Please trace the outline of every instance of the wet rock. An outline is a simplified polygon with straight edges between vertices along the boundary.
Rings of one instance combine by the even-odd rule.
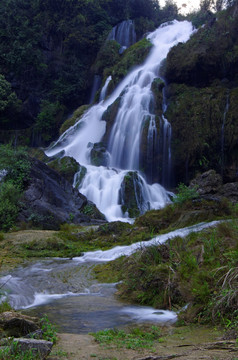
[[[128,213],[129,217],[133,218],[139,216],[142,212],[143,214],[143,203],[144,201],[142,191],[142,182],[138,175],[139,174],[135,171],[130,171],[125,176],[122,182],[120,192],[120,202],[122,206],[122,210],[124,213]]]
[[[73,182],[75,173],[79,171],[80,166],[77,161],[73,158],[68,156],[65,156],[65,157],[53,160],[47,164],[49,167],[57,172],[61,175],[72,184]]]
[[[39,226],[44,229],[59,229],[60,224],[68,222],[81,223],[83,222],[90,223],[92,218],[89,213],[82,211],[87,205],[92,207],[92,203],[88,201],[86,197],[78,192],[67,180],[55,171],[39,160],[33,159],[27,188],[24,193],[21,200],[21,209],[18,217],[18,221],[29,223],[30,222],[35,226]],[[99,211],[94,211],[94,219],[106,219]],[[95,208],[97,207],[93,204]]]
[[[101,141],[100,143],[96,143],[94,144],[90,154],[91,156],[91,163],[96,166],[107,166],[109,158],[109,154],[105,146]]]

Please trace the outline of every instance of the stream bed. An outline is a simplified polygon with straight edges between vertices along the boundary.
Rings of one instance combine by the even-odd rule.
[[[141,242],[126,246],[117,246],[109,250],[101,251],[87,252],[80,257],[69,259],[55,258],[31,261],[26,262],[21,266],[8,273],[1,275],[0,282],[1,290],[14,309],[22,310],[27,314],[42,317],[45,313],[50,321],[57,326],[58,332],[65,332],[78,334],[98,331],[107,328],[121,327],[140,322],[147,322],[168,324],[176,322],[177,316],[175,312],[127,304],[118,300],[115,295],[116,289],[116,284],[99,284],[95,278],[92,270],[96,263],[111,261],[123,255],[127,256],[138,250],[155,244],[159,245],[171,238],[178,236],[184,237],[190,233],[216,225],[219,221],[214,221],[210,223],[203,223],[170,232],[156,237],[148,241]]]

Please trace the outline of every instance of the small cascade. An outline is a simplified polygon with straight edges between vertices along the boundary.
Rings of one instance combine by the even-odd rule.
[[[104,213],[109,221],[121,219],[127,221],[134,207],[135,201],[140,213],[155,208],[160,208],[170,201],[169,195],[163,187],[157,183],[160,178],[152,178],[149,184],[145,179],[143,168],[145,162],[149,157],[154,158],[153,150],[158,153],[158,142],[156,119],[154,112],[154,96],[151,89],[154,79],[158,78],[160,65],[167,55],[171,47],[178,43],[187,41],[193,32],[192,24],[186,21],[181,22],[176,21],[163,25],[148,36],[153,45],[150,54],[144,63],[131,71],[118,86],[111,95],[105,98],[110,76],[105,87],[105,94],[101,94],[102,100],[88,110],[76,124],[66,131],[52,147],[45,152],[49,156],[72,156],[83,166],[87,169],[83,178],[80,174],[77,178],[78,190],[95,203],[102,213]],[[171,126],[164,117],[163,122],[163,138],[162,153],[164,173],[163,180],[166,185],[169,181],[171,169]],[[105,154],[103,166],[93,166],[91,162],[91,152],[93,148],[96,150],[101,148]],[[110,131],[106,131],[107,125],[103,115],[115,102],[113,119],[110,125]],[[126,181],[131,177],[136,181],[132,190]],[[151,159],[151,172],[157,160]],[[143,156],[144,162],[141,160],[143,147],[145,151]],[[122,188],[127,183],[126,193]],[[131,198],[130,193],[134,194]]]
[[[106,96],[107,96],[107,92],[108,86],[111,80],[112,80],[112,76],[109,76],[106,80],[104,85],[102,89],[100,94],[99,101],[101,101],[105,100]]]
[[[226,104],[223,116],[223,119],[221,133],[221,175],[223,179],[224,163],[224,144],[225,136],[224,134],[226,119],[229,108],[229,94],[227,94]]]
[[[159,149],[159,141],[157,128],[155,118],[155,116],[151,116],[149,123],[149,126],[147,136],[147,145],[146,158],[147,164],[146,173],[147,179],[151,184],[153,181],[155,170],[154,162],[153,161],[157,154]]]
[[[163,149],[162,168],[162,185],[166,187],[169,187],[171,182],[171,145],[172,129],[171,125],[168,121],[163,114],[162,118],[163,122],[162,126],[163,130],[162,132],[163,136],[162,144],[163,142]]]
[[[118,42],[121,46],[120,53],[121,53],[130,46],[134,44],[136,41],[136,35],[134,26],[134,22],[131,20],[125,20],[119,24],[114,27],[113,28],[109,34],[107,40],[114,40]]]
[[[94,100],[95,96],[101,85],[102,79],[101,81],[101,76],[99,75],[94,75],[94,77],[92,89],[91,91],[89,104],[92,104]]]

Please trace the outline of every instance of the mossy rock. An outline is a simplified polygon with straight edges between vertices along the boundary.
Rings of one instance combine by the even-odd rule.
[[[80,209],[80,211],[81,213],[90,217],[90,219],[103,220],[105,221],[106,219],[104,215],[98,209],[95,204],[89,201]]]
[[[215,169],[217,172],[221,172],[221,159],[222,155],[221,148],[221,144],[222,128],[224,120],[224,115],[227,104],[227,90],[219,82],[216,86],[205,88],[197,88],[184,85],[172,84],[167,87],[168,107],[165,115],[172,126],[172,152],[175,174],[176,183],[183,182],[187,182],[199,172],[203,172],[211,168]],[[230,140],[227,134],[229,127],[229,110],[227,114],[227,120],[225,124],[225,147],[224,151],[231,150],[229,146]]]
[[[114,40],[108,40],[110,41],[106,41],[99,51],[97,55],[96,60],[92,67],[92,71],[93,70],[95,74],[102,74],[104,69],[115,65],[120,59],[120,57],[119,52],[121,45]]]
[[[96,143],[94,144],[90,154],[91,158],[91,164],[97,166],[105,166],[108,164],[109,156],[109,155],[105,146],[101,141],[100,143]]]
[[[67,156],[62,158],[56,159],[48,163],[48,165],[49,167],[57,172],[64,177],[71,183],[73,183],[74,177],[75,174],[79,171],[80,167],[80,166],[74,158]]]
[[[141,180],[138,175],[139,174],[135,171],[129,171],[125,176],[122,182],[120,190],[120,202],[123,213],[128,213],[129,217],[133,218],[139,216],[143,211],[143,200],[144,202],[142,191]]]
[[[226,11],[218,13],[217,21],[211,21],[201,28],[192,36],[188,42],[184,43],[180,43],[176,46],[172,48],[167,57],[165,77],[168,82],[186,83],[187,85],[200,86],[210,86],[213,81],[218,78],[220,79],[227,78],[233,82],[237,73],[238,65],[238,48],[237,31],[238,13],[231,7]],[[236,76],[236,81],[238,80]]]
[[[87,172],[87,168],[81,165],[79,165],[79,169],[76,175],[75,176],[75,187],[78,188],[79,188]]]
[[[109,85],[108,89],[108,93],[111,93],[122,79],[126,76],[131,69],[144,61],[148,55],[150,50],[152,46],[151,42],[145,38],[131,46],[123,52],[121,60],[114,66],[110,68],[105,69],[103,75],[105,79],[111,75],[112,79]]]
[[[74,111],[74,112],[72,116],[67,119],[66,120],[61,126],[59,132],[60,136],[61,135],[68,129],[72,126],[82,117],[84,113],[89,107],[89,105],[83,105]]]

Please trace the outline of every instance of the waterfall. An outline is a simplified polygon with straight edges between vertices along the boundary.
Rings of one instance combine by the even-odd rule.
[[[134,22],[131,20],[125,20],[119,24],[114,27],[113,28],[109,34],[107,40],[114,40],[118,42],[121,46],[119,53],[120,52],[121,53],[130,46],[136,42],[136,35],[134,27]]]
[[[226,119],[227,113],[229,109],[229,94],[227,94],[225,110],[224,110],[222,126],[221,131],[221,175],[223,179],[224,163],[224,142],[225,138],[224,134]]]
[[[89,104],[92,104],[94,100],[95,96],[101,85],[101,76],[99,75],[94,75],[93,85],[91,91]]]
[[[107,93],[108,86],[109,84],[112,79],[112,78],[110,75],[106,80],[104,85],[101,91],[99,101],[101,101],[105,100]]]
[[[147,145],[148,137],[156,141],[156,129],[154,109],[154,96],[151,89],[153,80],[158,77],[161,62],[166,58],[170,48],[178,43],[187,41],[193,32],[192,24],[187,21],[180,22],[174,21],[161,26],[147,37],[154,44],[149,55],[144,63],[131,71],[122,81],[110,96],[90,108],[75,125],[66,131],[51,148],[46,151],[47,156],[53,156],[57,154],[74,157],[79,163],[88,169],[79,187],[79,191],[88,197],[106,216],[109,221],[119,219],[127,220],[128,214],[127,210],[123,212],[122,205],[123,201],[121,197],[123,184],[129,180],[127,184],[127,198],[132,193],[136,196],[135,189],[130,190],[130,172],[136,172],[140,189],[140,193],[143,197],[140,201],[141,207],[140,212],[153,208],[159,209],[169,202],[169,195],[162,186],[157,183],[149,185],[140,171],[141,163],[140,164],[143,128],[149,120],[149,131],[145,141]],[[90,158],[93,144],[98,143],[102,140],[106,130],[106,123],[103,119],[103,114],[117,99],[118,109],[113,122],[109,137],[105,145],[108,156],[107,166],[92,166]],[[170,143],[171,135],[171,126],[164,120],[164,136],[166,140],[167,155],[164,161],[170,163],[171,159]],[[151,144],[146,151],[148,156],[153,156],[147,152],[153,151],[156,144]],[[167,170],[167,178],[169,173],[169,164]]]

